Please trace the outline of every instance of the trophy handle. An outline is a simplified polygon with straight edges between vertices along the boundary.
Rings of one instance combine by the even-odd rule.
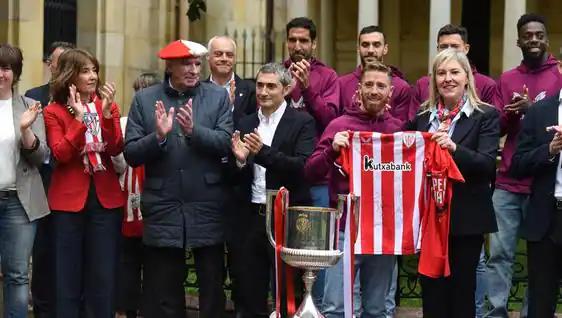
[[[273,236],[271,226],[272,228],[271,215],[272,215],[275,198],[278,192],[277,190],[266,190],[266,208],[265,215],[266,217],[265,224],[267,236],[271,245],[274,247],[276,246],[276,243]]]

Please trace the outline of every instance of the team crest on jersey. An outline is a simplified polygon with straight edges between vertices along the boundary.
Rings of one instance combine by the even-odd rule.
[[[89,133],[94,136],[98,135],[100,131],[100,123],[98,113],[86,112],[83,115],[83,121]]]
[[[404,133],[402,137],[403,144],[408,148],[409,148],[414,144],[416,139],[416,135],[414,134],[408,133]]]
[[[447,180],[446,176],[441,173],[435,173],[431,175],[431,191],[438,211],[443,211],[447,208],[446,195],[447,184]]]
[[[546,91],[541,91],[539,94],[538,93],[534,99],[534,101],[535,103],[545,98],[546,96]]]

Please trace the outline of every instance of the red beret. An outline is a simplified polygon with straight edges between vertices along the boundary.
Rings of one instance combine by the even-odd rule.
[[[204,46],[198,43],[190,41],[182,40],[179,40],[172,42],[158,52],[161,59],[174,59],[194,57],[198,57],[206,55],[208,51]]]

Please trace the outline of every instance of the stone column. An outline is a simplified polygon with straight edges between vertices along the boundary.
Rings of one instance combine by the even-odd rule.
[[[320,58],[328,65],[333,65],[334,59],[334,47],[335,9],[335,0],[325,0],[321,2],[320,19],[320,26],[319,30],[320,34],[319,38],[320,50]]]
[[[520,63],[521,57],[520,51],[516,46],[516,42],[518,37],[516,25],[519,18],[522,15],[526,12],[526,0],[505,0],[504,9],[503,45],[502,64],[502,71],[505,71],[514,67]]]
[[[379,25],[379,0],[359,0],[358,5],[358,29],[357,35],[363,27],[371,25]],[[361,63],[360,62],[360,58],[357,54],[357,64]],[[358,41],[356,38],[354,42]]]
[[[7,12],[0,14],[0,27],[5,28],[1,31],[0,38],[5,39],[9,43],[20,48],[22,51],[24,59],[24,65],[21,77],[17,87],[18,92],[22,94],[28,89],[43,84],[44,71],[43,62],[44,0],[10,0],[8,1],[1,1],[0,9],[7,9]]]
[[[451,23],[451,0],[430,0],[430,16],[429,39],[429,50],[428,73],[432,72],[431,71],[433,58],[434,58],[437,52],[437,35],[438,31],[442,26],[446,24]]]
[[[308,0],[287,0],[287,22],[296,17],[307,17],[308,15]]]

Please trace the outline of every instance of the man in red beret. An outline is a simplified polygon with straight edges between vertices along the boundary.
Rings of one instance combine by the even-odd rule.
[[[140,202],[144,224],[143,242],[145,246],[145,254],[143,278],[144,289],[143,312],[145,318],[186,318],[183,280],[186,276],[185,259],[185,250],[189,248],[193,252],[199,287],[199,305],[201,317],[222,317],[224,313],[224,294],[223,289],[225,200],[228,192],[222,174],[225,157],[230,153],[230,138],[233,128],[229,98],[225,89],[210,83],[200,82],[202,57],[208,52],[202,44],[178,39],[159,51],[159,57],[166,61],[166,71],[163,83],[143,89],[136,94],[133,100],[128,117],[124,155],[128,164],[134,167],[144,164],[146,177]]]

